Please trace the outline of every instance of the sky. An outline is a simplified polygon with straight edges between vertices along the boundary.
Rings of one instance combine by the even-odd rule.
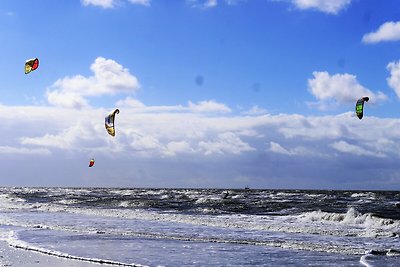
[[[0,6],[0,122],[0,166],[2,170],[0,186],[144,187],[169,188],[230,188],[400,190],[400,8],[397,0],[82,0],[54,1],[2,0]],[[120,111],[115,118],[116,137],[108,135],[104,126],[104,118],[117,107]],[[362,121],[355,116],[355,102],[363,96],[369,96]],[[23,73],[25,60],[39,57],[39,68],[28,74]],[[96,160],[94,168],[87,167],[91,158]]]

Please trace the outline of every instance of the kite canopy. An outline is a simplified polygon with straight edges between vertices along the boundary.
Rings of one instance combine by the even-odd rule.
[[[95,160],[93,159],[91,159],[89,163],[89,167],[90,167],[94,166]]]
[[[356,113],[357,117],[361,120],[363,117],[364,102],[368,102],[369,101],[369,97],[364,97],[362,98],[357,100],[356,105]]]
[[[32,58],[34,59],[30,59],[25,62],[25,74],[27,74],[37,69],[39,65],[39,61],[38,58]]]
[[[119,114],[119,109],[115,109],[114,111],[105,117],[105,127],[109,135],[110,134],[111,136],[115,136],[115,128],[114,126],[115,114]]]

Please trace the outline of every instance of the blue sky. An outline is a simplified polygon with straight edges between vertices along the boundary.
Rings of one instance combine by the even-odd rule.
[[[0,76],[0,104],[2,127],[0,148],[1,184],[8,186],[107,186],[157,187],[282,188],[377,189],[400,189],[400,119],[400,9],[396,0],[176,0],[172,1],[148,0],[123,0],[19,1],[3,0],[0,6],[0,53],[2,60]],[[104,117],[116,107],[122,111],[116,117],[117,137],[108,136],[104,128]],[[365,116],[361,121],[353,115],[356,99],[366,95],[372,99],[366,104]],[[25,60],[37,56],[40,61],[39,69],[27,75],[23,71]],[[96,159],[95,168],[86,168],[91,157]]]

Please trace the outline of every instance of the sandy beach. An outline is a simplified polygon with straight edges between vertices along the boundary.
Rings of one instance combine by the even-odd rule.
[[[15,248],[8,245],[8,243],[4,241],[0,241],[0,267],[12,266],[17,267],[29,267],[34,266],[47,267],[99,267],[100,264],[85,262],[77,260],[60,258],[55,256],[45,255],[41,253],[20,249]]]

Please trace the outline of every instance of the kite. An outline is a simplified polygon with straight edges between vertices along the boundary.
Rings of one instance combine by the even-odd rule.
[[[25,74],[27,74],[37,69],[39,65],[39,61],[38,58],[32,58],[34,59],[30,59],[25,62]]]
[[[119,109],[115,109],[114,111],[105,117],[105,127],[109,135],[110,134],[111,136],[115,136],[115,128],[114,126],[115,114],[119,114]]]
[[[363,117],[364,102],[368,102],[369,101],[369,97],[364,97],[362,98],[357,100],[356,107],[356,113],[357,117],[361,120]]]
[[[89,167],[93,167],[95,162],[94,158],[93,160],[92,158],[89,163]]]

